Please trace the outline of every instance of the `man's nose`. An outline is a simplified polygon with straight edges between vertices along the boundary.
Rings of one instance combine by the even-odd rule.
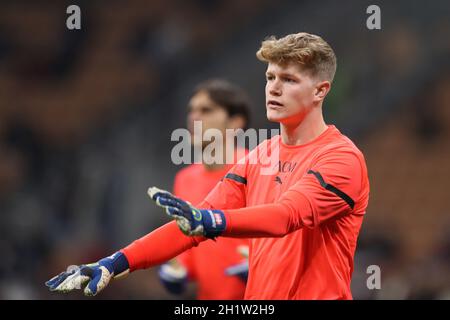
[[[274,96],[280,96],[282,92],[281,89],[279,81],[275,80],[270,85],[269,89],[269,93]]]

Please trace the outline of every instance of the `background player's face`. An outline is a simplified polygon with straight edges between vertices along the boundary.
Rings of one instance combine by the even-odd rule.
[[[313,107],[317,100],[316,94],[317,88],[317,82],[308,73],[301,70],[300,67],[294,64],[280,65],[269,62],[266,74],[266,89],[265,87],[267,117],[269,121],[279,122],[285,124],[298,124]]]
[[[229,125],[230,118],[226,110],[215,103],[206,91],[200,91],[191,98],[188,105],[187,127],[191,134],[191,139],[192,143],[199,142],[203,140],[200,132],[198,132],[199,136],[194,137],[194,121],[202,121],[202,127],[203,133],[209,129],[218,129],[224,134]],[[207,145],[210,141],[202,142],[203,146]]]

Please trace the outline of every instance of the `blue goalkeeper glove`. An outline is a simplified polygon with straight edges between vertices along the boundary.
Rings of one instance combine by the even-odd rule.
[[[242,246],[238,246],[237,250],[240,255],[244,258],[244,261],[238,264],[233,265],[225,269],[225,274],[229,276],[238,276],[242,281],[247,282],[248,276],[249,266],[248,261],[249,251],[249,247],[246,245],[240,245]]]
[[[229,267],[225,269],[225,274],[229,276],[238,276],[242,281],[246,282],[248,277],[248,272],[249,268],[248,261],[245,261],[240,263]]]
[[[173,259],[168,262],[162,265],[158,270],[158,275],[161,282],[164,286],[170,293],[178,295],[183,293],[185,291],[188,280],[188,276],[187,269],[182,265],[175,259]]]
[[[72,268],[68,268],[68,271],[63,272],[44,283],[49,287],[50,291],[62,292],[64,293],[79,289],[85,286],[84,293],[87,296],[94,296],[104,289],[108,284],[112,278],[118,278],[124,276],[129,273],[129,264],[127,259],[124,254],[120,252],[117,252],[110,256],[102,259],[95,263],[78,266]]]
[[[224,213],[219,210],[215,210],[197,209],[187,202],[174,196],[167,191],[153,187],[148,189],[149,196],[155,201],[157,205],[165,208],[167,214],[175,220],[176,220],[178,226],[183,233],[189,236],[204,236],[210,238],[214,238],[222,234],[226,227],[226,223]]]

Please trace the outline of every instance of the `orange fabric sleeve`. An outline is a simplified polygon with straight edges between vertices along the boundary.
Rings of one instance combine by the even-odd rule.
[[[176,257],[177,262],[187,269],[188,277],[190,280],[196,280],[197,278],[197,274],[194,262],[193,250],[192,249],[188,249]]]
[[[136,240],[126,247],[120,250],[126,257],[129,263],[130,268],[130,272],[140,269],[145,269],[153,266],[158,265],[171,259],[188,249],[198,245],[201,242],[207,240],[207,238],[199,237],[189,237],[184,235],[179,229],[175,221],[172,221],[158,228],[152,232],[137,240]]]
[[[224,213],[226,221],[226,229],[222,235],[226,237],[248,238],[261,237],[281,237],[291,232],[296,230],[309,223],[312,216],[312,211],[308,199],[300,194],[296,194],[295,205],[294,207],[287,201],[271,204],[262,205],[232,210],[225,210]]]

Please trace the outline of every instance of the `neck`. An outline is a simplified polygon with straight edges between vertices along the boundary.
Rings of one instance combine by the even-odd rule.
[[[280,127],[282,142],[287,145],[300,145],[305,144],[313,140],[322,134],[327,128],[327,126],[323,118],[322,112],[321,108],[314,108],[308,113],[299,121],[293,124],[283,123],[280,124]]]

